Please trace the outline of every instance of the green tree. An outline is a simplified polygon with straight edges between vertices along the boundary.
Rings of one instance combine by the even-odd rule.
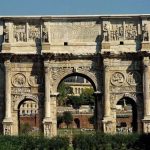
[[[72,112],[66,111],[63,113],[63,119],[64,121],[67,126],[67,129],[72,122],[73,120],[73,115],[70,113]]]
[[[63,82],[61,82],[58,88],[59,95],[58,100],[58,104],[59,106],[66,105],[67,97],[68,99],[68,94],[73,94],[73,89],[69,86]]]
[[[93,88],[87,88],[85,89],[84,89],[80,96],[82,103],[82,104],[87,105],[94,105],[95,99],[93,95],[94,91]]]
[[[80,96],[69,96],[68,99],[68,103],[72,105],[74,107],[72,108],[78,109],[82,104],[82,100]]]

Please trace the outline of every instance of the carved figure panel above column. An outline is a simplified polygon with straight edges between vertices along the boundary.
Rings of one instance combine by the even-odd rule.
[[[13,37],[14,35],[15,42],[26,42],[27,39],[26,30],[25,24],[19,24],[17,25],[18,24],[14,25],[14,32]]]
[[[125,24],[125,40],[135,40],[138,34],[137,31],[137,25],[134,23],[129,23]]]
[[[110,40],[112,41],[123,40],[124,38],[124,31],[123,24],[111,24],[110,33]]]
[[[29,34],[28,41],[31,42],[38,42],[39,43],[41,39],[40,25],[30,25],[29,28],[29,32],[28,30]]]

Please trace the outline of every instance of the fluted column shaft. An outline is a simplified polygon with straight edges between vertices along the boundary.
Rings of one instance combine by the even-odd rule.
[[[50,75],[49,69],[46,65],[45,70],[45,118],[50,118],[50,78],[49,73]]]
[[[148,65],[144,65],[143,80],[143,87],[144,101],[144,117],[149,116],[150,116],[150,104],[149,89],[149,66]]]
[[[104,71],[104,117],[109,117],[110,115],[110,95],[109,86],[110,78],[109,67],[107,66],[105,66]]]
[[[5,65],[5,119],[6,119],[13,117],[11,115],[11,66],[10,61],[6,61],[4,65]]]

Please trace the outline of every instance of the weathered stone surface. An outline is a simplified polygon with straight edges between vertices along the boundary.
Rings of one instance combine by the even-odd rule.
[[[150,85],[149,80],[149,72],[145,67],[150,68],[150,63],[149,59],[150,55],[150,21],[149,19],[150,15],[119,15],[117,16],[66,16],[62,17],[56,16],[44,17],[6,17],[0,18],[0,70],[0,126],[1,128],[3,122],[3,130],[4,134],[18,134],[18,108],[21,102],[27,99],[33,100],[38,103],[40,115],[41,127],[44,127],[44,134],[49,137],[55,136],[57,134],[56,111],[56,102],[58,94],[57,91],[59,83],[67,76],[72,75],[82,75],[91,81],[95,91],[101,94],[96,99],[98,105],[97,108],[97,129],[101,130],[103,125],[103,132],[114,133],[116,132],[116,105],[119,100],[125,98],[133,100],[137,107],[137,112],[138,132],[144,132],[149,133],[150,115],[150,99],[149,90]]]

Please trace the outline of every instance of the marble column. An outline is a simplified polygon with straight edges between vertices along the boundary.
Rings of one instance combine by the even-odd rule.
[[[144,104],[144,112],[143,127],[143,132],[146,133],[150,133],[150,100],[149,89],[150,91],[149,86],[149,82],[150,84],[149,77],[149,57],[145,57],[143,60],[143,66],[144,64],[143,73],[143,88]]]
[[[110,77],[109,71],[109,67],[107,66],[105,66],[104,71],[104,117],[110,117],[110,94],[109,91],[110,93],[109,89]]]
[[[50,118],[50,83],[49,68],[47,67],[45,67],[45,118]]]
[[[49,67],[47,65],[44,67],[45,75],[45,117],[43,121],[44,127],[44,135],[47,137],[51,137],[51,127],[52,123],[51,114],[51,109],[50,105],[51,107],[50,98],[50,74]]]
[[[143,88],[144,102],[144,117],[147,117],[145,118],[149,117],[150,120],[150,98],[149,95],[150,97],[149,93],[149,89],[150,91],[149,86],[149,82],[150,84],[149,79],[149,66],[148,65],[144,65],[143,80]]]
[[[11,128],[12,124],[13,120],[12,122],[11,107],[11,64],[9,60],[7,60],[7,62],[6,60],[4,64],[5,66],[5,117],[3,121],[3,129],[5,136],[6,134],[11,135],[12,133],[12,126]]]

